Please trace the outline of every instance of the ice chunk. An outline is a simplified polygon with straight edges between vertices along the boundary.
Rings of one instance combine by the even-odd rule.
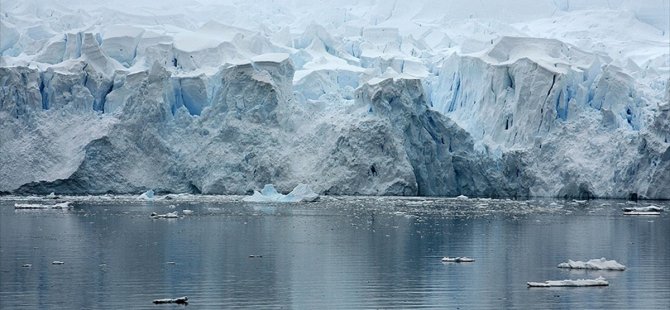
[[[440,260],[443,262],[452,262],[457,263],[468,262],[472,262],[476,261],[472,258],[466,257],[444,257]]]
[[[629,207],[623,208],[624,213],[625,212],[663,212],[665,208],[653,205],[650,205],[646,207]]]
[[[608,286],[609,282],[602,277],[598,277],[597,279],[587,279],[569,280],[571,279],[565,280],[553,280],[542,282],[527,282],[528,287],[575,287],[598,286]]]
[[[61,198],[54,193],[54,192],[52,192],[46,196],[44,197],[47,199],[57,199]]]
[[[308,185],[300,183],[289,194],[285,195],[278,193],[272,184],[266,184],[261,191],[262,192],[254,191],[254,195],[243,198],[243,201],[250,202],[312,202],[318,200],[319,195],[312,191]]]
[[[614,260],[606,260],[607,259],[603,258],[598,259],[592,259],[586,262],[569,260],[567,263],[560,263],[557,268],[582,269],[605,270],[617,270],[622,271],[626,269],[626,266],[623,265]]]
[[[154,197],[154,192],[153,190],[149,190],[137,197],[137,199],[142,200],[152,200],[156,197]]]
[[[193,214],[193,211],[191,210],[186,209],[182,211],[184,215],[189,215]]]
[[[55,265],[60,265],[64,264],[64,262],[60,261],[53,261],[52,264]]]
[[[53,205],[35,204],[15,204],[15,209],[27,209],[42,210],[55,209],[59,209],[64,210],[73,208],[72,207],[71,202],[61,202],[63,203],[58,203]]]
[[[660,215],[660,212],[648,211],[624,211],[624,215],[636,215],[649,216],[653,216]]]
[[[319,195],[313,191],[311,189],[308,185],[301,183],[296,186],[289,194],[284,197],[285,200],[292,202],[313,202],[319,199]]]
[[[469,197],[464,195],[460,195],[456,197],[456,199],[461,200],[465,200],[469,199]]]
[[[156,304],[166,304],[170,303],[183,304],[188,304],[188,299],[185,295],[184,297],[172,298],[161,299],[157,299],[153,300],[153,303]]]
[[[166,219],[175,218],[179,218],[178,212],[176,210],[175,212],[171,212],[164,214],[159,214],[155,212],[152,212],[150,216],[151,218],[156,219],[161,219],[168,218]]]

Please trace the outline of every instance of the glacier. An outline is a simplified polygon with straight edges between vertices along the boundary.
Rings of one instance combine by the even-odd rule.
[[[6,0],[0,11],[0,194],[136,194],[152,190],[157,193],[248,194],[268,183],[285,194],[299,184],[307,184],[319,195],[403,195],[525,198],[529,197],[670,199],[670,0],[634,1],[500,1],[485,7],[461,0],[408,3],[371,0],[352,1],[334,0],[332,11],[308,0],[239,2],[203,0],[197,3],[130,1],[112,4],[101,1],[73,1],[66,8],[55,1]]]

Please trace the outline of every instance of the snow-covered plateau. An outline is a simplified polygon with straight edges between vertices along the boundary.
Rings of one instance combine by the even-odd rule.
[[[66,5],[54,0],[2,0],[0,11],[0,193],[23,194],[130,194],[152,190],[161,193],[248,194],[268,183],[285,194],[302,182],[319,194],[502,197],[631,198],[670,199],[670,0],[647,0],[393,1],[371,0],[345,1],[270,0],[130,1],[72,0]]]

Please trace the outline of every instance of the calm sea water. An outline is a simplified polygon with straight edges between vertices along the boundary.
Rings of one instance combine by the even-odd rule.
[[[152,304],[152,299],[189,296],[189,308],[207,309],[232,308],[334,309],[351,308],[529,309],[574,308],[666,309],[670,306],[670,217],[667,211],[660,216],[624,216],[621,211],[625,201],[595,201],[580,203],[556,201],[433,200],[386,198],[329,198],[317,203],[272,205],[235,202],[137,201],[79,201],[71,211],[14,211],[14,201],[0,201],[0,308],[5,309],[114,309],[125,308],[170,309],[184,306]],[[566,271],[555,266],[568,259],[583,260],[601,257],[615,259],[629,268],[622,272]],[[602,275],[610,281],[610,287],[529,289],[525,283],[531,281],[594,278]],[[172,220],[151,220],[150,212],[164,213],[192,209],[195,214]],[[477,259],[475,263],[443,264],[439,259],[444,256],[469,256]],[[64,265],[53,265],[52,261],[63,261]],[[653,203],[667,208],[668,203]]]

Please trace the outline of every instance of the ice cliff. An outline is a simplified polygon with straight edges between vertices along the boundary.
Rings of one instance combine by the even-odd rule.
[[[267,183],[286,193],[302,182],[321,194],[366,195],[428,195],[506,197],[546,196],[584,198],[601,197],[670,199],[670,31],[661,9],[670,7],[668,0],[651,1],[647,7],[626,0],[605,6],[596,1],[589,6],[569,1],[520,1],[513,12],[514,23],[462,0],[447,4],[428,0],[415,5],[368,0],[353,4],[337,0],[338,9],[326,12],[310,2],[298,1],[289,6],[263,0],[259,9],[251,11],[248,3],[207,2],[191,5],[168,1],[159,9],[126,2],[128,11],[120,12],[103,3],[74,1],[77,12],[50,2],[14,1],[3,2],[0,27],[0,192],[21,194],[54,192],[66,194],[137,193],[148,190],[213,194],[247,194]]]

